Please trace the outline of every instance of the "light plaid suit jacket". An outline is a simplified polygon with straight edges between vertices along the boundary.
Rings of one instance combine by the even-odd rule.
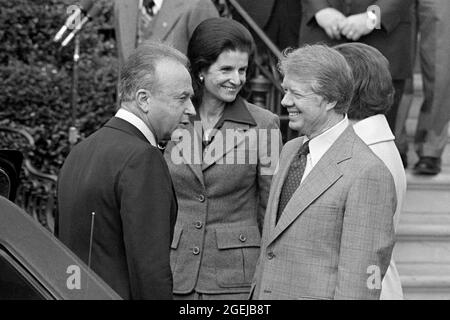
[[[303,141],[302,137],[290,141],[285,146],[280,157],[279,169],[272,183],[267,208],[262,239],[261,252],[250,295],[254,299],[379,299],[382,278],[389,264],[394,243],[394,233],[393,218],[396,206],[396,196],[393,178],[385,166],[354,132],[350,125],[334,143],[308,175],[287,204],[277,224],[275,222],[280,193],[291,162]]]

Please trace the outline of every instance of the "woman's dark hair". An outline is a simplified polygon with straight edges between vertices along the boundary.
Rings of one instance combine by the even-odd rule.
[[[238,22],[228,18],[211,18],[205,20],[199,24],[192,34],[188,45],[187,56],[190,62],[194,94],[193,103],[196,108],[201,104],[203,84],[199,81],[199,75],[202,70],[209,68],[212,64],[216,62],[220,54],[228,50],[246,52],[249,56],[249,65],[251,63],[255,49],[254,39],[248,29]]]
[[[345,57],[352,70],[354,81],[354,93],[348,113],[349,119],[360,120],[378,114],[386,114],[392,105],[395,91],[393,85],[391,75],[389,69],[389,61],[376,48],[362,43],[347,43],[333,47]]]

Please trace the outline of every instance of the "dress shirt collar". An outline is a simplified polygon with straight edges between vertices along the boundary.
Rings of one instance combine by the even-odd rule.
[[[256,126],[257,124],[255,120],[248,109],[245,101],[242,97],[238,96],[233,102],[226,104],[224,110],[223,114],[216,124],[214,128],[219,129],[221,128],[225,121],[229,121],[238,123],[247,124],[251,126]],[[191,122],[197,121],[201,121],[199,112],[196,112],[196,115],[190,117]]]
[[[385,115],[378,114],[359,121],[352,125],[356,133],[364,142],[366,144],[370,146],[371,145],[383,142],[393,141],[395,138],[390,128]]]
[[[348,126],[349,122],[346,114],[344,118],[338,123],[324,132],[317,136],[311,139],[309,143],[310,156],[311,162],[312,167],[314,167],[337,139],[345,130]],[[304,142],[308,141],[309,139],[305,136]]]
[[[145,123],[138,117],[132,113],[122,108],[120,108],[115,115],[115,117],[122,119],[126,121],[136,127],[146,138],[152,146],[157,147],[156,140],[154,135]]]

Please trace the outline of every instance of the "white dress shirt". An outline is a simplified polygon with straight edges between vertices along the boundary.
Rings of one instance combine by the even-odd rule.
[[[122,119],[126,121],[136,127],[146,138],[152,146],[157,147],[156,139],[151,131],[143,121],[138,117],[132,113],[126,110],[121,108],[122,109],[119,109],[115,115],[115,117]]]
[[[349,122],[346,114],[344,118],[335,125],[319,135],[311,139],[309,143],[309,153],[307,156],[307,161],[304,173],[302,179],[301,183],[303,182],[306,176],[310,173],[313,168],[319,161],[322,157],[329,149],[337,139],[345,130],[348,126]],[[304,143],[309,140],[305,135]]]

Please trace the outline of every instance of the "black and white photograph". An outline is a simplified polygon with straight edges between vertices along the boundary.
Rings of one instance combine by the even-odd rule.
[[[316,303],[339,306],[323,300],[450,300],[450,0],[0,0],[0,301],[59,300],[145,300],[171,319],[268,319]]]

